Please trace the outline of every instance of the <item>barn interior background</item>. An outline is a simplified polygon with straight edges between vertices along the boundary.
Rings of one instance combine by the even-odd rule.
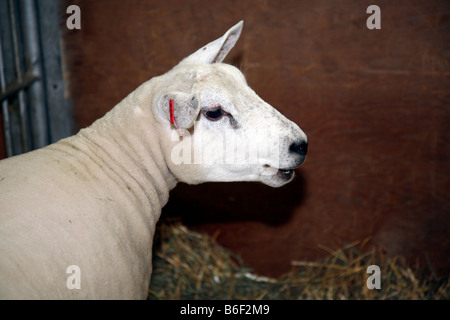
[[[43,112],[46,143],[90,125],[143,82],[169,70],[181,59],[222,34],[239,20],[245,21],[241,38],[226,60],[243,70],[251,87],[265,100],[301,126],[308,136],[310,144],[308,157],[292,183],[278,190],[255,183],[212,183],[196,186],[179,185],[171,194],[171,198],[162,216],[181,216],[185,225],[212,235],[219,231],[218,242],[238,254],[261,275],[276,276],[290,270],[292,261],[314,260],[327,255],[323,248],[339,248],[352,241],[370,239],[369,246],[381,248],[387,255],[402,255],[412,263],[419,262],[437,273],[446,274],[450,268],[450,129],[450,2],[443,0],[355,1],[347,0],[325,1],[270,0],[238,1],[170,0],[166,1],[68,0],[58,2],[59,13],[48,0],[28,1],[7,1],[20,9],[24,4],[35,5],[39,36],[43,94],[46,106]],[[381,30],[368,30],[366,8],[373,3],[381,7]],[[73,3],[81,8],[81,29],[68,30],[66,8]],[[5,130],[5,107],[16,111],[13,98],[3,99],[2,123]],[[5,59],[12,54],[11,41],[3,41],[2,50]],[[56,36],[57,49],[47,49],[45,40]],[[0,138],[0,158],[7,155],[4,142],[7,137]],[[11,16],[6,1],[1,4],[2,15]],[[4,26],[6,19],[2,19],[2,40],[8,40]],[[12,61],[1,69],[14,69]],[[25,117],[32,123],[34,111]],[[56,67],[48,69],[52,62],[58,61]],[[9,88],[7,78],[1,89]],[[24,52],[24,72],[28,70]]]

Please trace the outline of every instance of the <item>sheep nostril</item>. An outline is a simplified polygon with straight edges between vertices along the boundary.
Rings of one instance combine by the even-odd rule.
[[[306,156],[308,147],[308,143],[307,142],[302,140],[303,141],[298,141],[291,144],[289,148],[289,151],[293,153],[295,153],[302,156]]]

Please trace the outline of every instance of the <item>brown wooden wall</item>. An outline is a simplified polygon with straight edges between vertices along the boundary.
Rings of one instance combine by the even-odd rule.
[[[85,127],[101,116],[145,80],[167,71],[181,59],[222,34],[241,19],[245,21],[243,35],[227,60],[243,69],[251,87],[265,100],[301,126],[308,135],[310,143],[309,153],[294,182],[280,189],[274,189],[255,183],[223,183],[194,186],[179,185],[173,192],[163,215],[181,215],[186,224],[212,234],[220,229],[219,242],[238,253],[256,270],[270,276],[289,270],[291,260],[314,259],[327,254],[323,246],[335,249],[349,242],[371,238],[370,244],[381,247],[385,252],[425,263],[426,256],[434,269],[448,272],[450,265],[449,217],[450,207],[450,66],[450,2],[443,0],[354,1],[350,0],[285,1],[205,1],[69,0],[63,5],[76,4],[81,7],[82,29],[67,32],[64,39],[68,86],[74,105],[74,113],[78,127]],[[368,30],[366,9],[371,3],[381,7],[381,30]]]

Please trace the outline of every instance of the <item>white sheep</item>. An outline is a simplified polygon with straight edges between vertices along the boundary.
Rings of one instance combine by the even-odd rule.
[[[152,241],[162,207],[167,203],[170,191],[179,181],[194,184],[210,181],[260,181],[275,188],[292,180],[293,169],[302,164],[306,155],[307,138],[300,128],[258,97],[248,86],[242,73],[235,67],[221,63],[238,39],[243,25],[242,20],[218,39],[208,44],[183,60],[169,72],[144,83],[100,119],[77,134],[41,149],[0,161],[0,298],[51,299],[85,299],[146,298],[151,275]],[[276,152],[262,152],[268,146],[276,146]],[[171,124],[170,99],[174,104],[173,120]]]

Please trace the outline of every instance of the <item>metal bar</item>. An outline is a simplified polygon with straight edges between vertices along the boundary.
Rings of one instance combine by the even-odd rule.
[[[36,0],[37,10],[41,40],[41,58],[43,62],[43,72],[44,86],[46,90],[46,103],[48,115],[50,138],[50,142],[55,142],[70,135],[74,134],[74,126],[71,105],[69,99],[65,97],[65,89],[63,77],[63,68],[62,59],[63,53],[62,40],[62,30],[58,27],[64,19],[61,14],[61,8],[64,7],[59,2],[52,0]]]
[[[32,74],[28,71],[23,77],[22,81],[20,82],[16,82],[8,84],[6,87],[2,87],[0,91],[0,101],[2,101],[15,94],[19,91],[26,88],[32,84],[35,80],[39,79],[39,76]]]
[[[10,123],[9,113],[8,106],[8,102],[5,98],[1,105],[2,109],[2,118],[4,134],[6,156],[10,158],[13,154],[12,141]],[[5,72],[4,67],[3,48],[1,34],[0,35],[0,89],[2,92],[5,90],[6,86]]]
[[[19,45],[19,35],[15,5],[14,0],[9,0],[8,5],[9,3],[10,18],[13,47],[14,55],[14,63],[17,81],[19,82],[22,81],[22,74],[21,57]],[[30,150],[29,135],[28,130],[27,111],[25,99],[25,94],[23,89],[18,92],[19,114],[20,120],[22,148],[21,152],[25,152]]]
[[[40,54],[39,31],[35,2],[34,0],[20,0],[21,16],[23,28],[24,49],[26,60],[27,70],[40,77],[42,73],[41,59]],[[40,148],[49,144],[49,137],[48,122],[46,110],[44,85],[42,79],[38,79],[31,84],[27,90],[30,107],[30,117],[34,148]]]

